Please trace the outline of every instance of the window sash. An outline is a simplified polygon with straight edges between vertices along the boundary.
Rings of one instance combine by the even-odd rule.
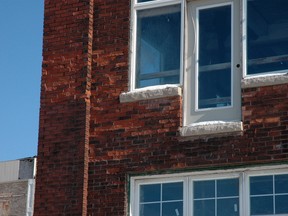
[[[196,8],[196,18],[197,46],[195,59],[196,67],[195,74],[196,72],[196,96],[195,104],[196,110],[211,109],[215,109],[219,107],[229,107],[233,106],[233,95],[232,90],[233,88],[231,80],[233,77],[232,65],[234,64],[233,57],[233,46],[234,42],[233,33],[233,5],[231,1],[227,3],[223,3],[210,6],[204,6]],[[227,12],[227,7],[228,9],[229,22],[225,26],[217,24],[219,14],[222,23],[226,17],[223,17],[223,13]],[[211,26],[207,26],[205,32],[201,34],[204,30],[205,26],[202,26],[203,19],[209,19],[207,25],[211,24],[213,22],[214,29],[212,30]],[[223,50],[225,45],[224,36],[230,37],[230,44],[228,40],[228,50]],[[228,35],[219,35],[225,31],[225,28],[228,28]],[[226,51],[230,54],[228,58],[223,56],[222,54],[227,55]],[[201,39],[204,35],[207,39]],[[215,47],[217,43],[219,47]],[[230,78],[226,78],[227,74]],[[223,89],[227,89],[224,92]]]
[[[235,195],[235,198],[239,198],[239,206],[238,211],[240,216],[250,215],[250,178],[260,176],[279,176],[288,175],[288,165],[280,165],[276,166],[258,167],[235,169],[236,170],[208,171],[185,173],[170,174],[164,175],[131,177],[130,187],[131,195],[130,199],[131,215],[135,216],[139,216],[139,207],[140,203],[139,196],[139,189],[141,185],[157,184],[179,182],[183,182],[183,215],[193,216],[193,200],[202,200],[199,198],[193,198],[194,191],[193,190],[193,186],[194,182],[206,181],[211,180],[216,181],[220,181],[228,179],[239,179],[239,192],[238,196],[232,193],[228,197],[232,199]],[[273,194],[277,197],[278,196],[286,196],[286,189],[283,189],[284,192]],[[288,211],[283,214],[271,214],[274,215],[288,215]],[[225,193],[222,197],[217,197],[218,200],[226,197]],[[285,182],[287,179],[285,177]],[[286,206],[284,209],[286,210]]]
[[[188,3],[187,29],[186,30],[187,37],[185,43],[187,44],[185,53],[186,58],[185,65],[187,72],[185,75],[184,92],[184,112],[183,125],[187,126],[194,123],[209,121],[241,121],[241,70],[238,64],[240,64],[240,53],[241,49],[240,36],[240,29],[236,27],[240,19],[240,1],[238,0],[202,0],[200,1],[192,1]],[[217,62],[213,64],[201,65],[198,60],[199,58],[199,15],[198,17],[199,11],[203,10],[223,7],[226,6],[231,6],[231,62]],[[220,97],[216,97],[212,90],[213,97],[199,98],[199,81],[198,83],[199,74],[210,73],[214,70],[226,70],[231,68],[231,82],[228,81],[227,86],[224,86],[224,90],[225,94]],[[198,103],[199,99],[203,99],[200,104]],[[202,89],[206,89],[203,85]],[[231,86],[227,88],[228,84]],[[215,104],[212,107],[211,104]]]
[[[288,20],[288,16],[285,10],[285,5],[287,5],[287,1],[283,0],[271,1],[263,1],[259,0],[253,1],[243,0],[243,8],[242,12],[243,22],[242,30],[243,38],[243,76],[246,77],[256,76],[268,74],[283,73],[288,71],[288,54],[287,49],[283,48],[287,45],[287,34]],[[277,4],[280,8],[274,8]],[[283,39],[286,43],[282,44]],[[268,3],[272,5],[264,5]],[[276,45],[279,41],[280,45]],[[265,50],[261,49],[265,46]],[[272,13],[267,13],[267,10]],[[277,11],[275,10],[281,10],[282,12]],[[284,17],[286,21],[284,22]]]
[[[182,73],[183,63],[183,51],[184,19],[184,0],[154,0],[143,2],[137,2],[137,0],[133,1],[131,21],[132,29],[131,36],[132,40],[131,45],[131,53],[130,82],[130,90],[132,91],[137,88],[148,87],[156,85],[170,84],[181,85],[183,77]],[[137,19],[154,16],[165,14],[165,7],[173,6],[180,5],[180,33],[179,31],[180,37],[179,48],[180,50],[177,55],[179,55],[179,66],[176,68],[161,69],[161,63],[156,71],[147,73],[137,73],[137,69],[139,71],[139,59],[142,59],[139,55],[139,40],[137,41],[137,27]],[[140,16],[138,16],[138,12],[142,12]],[[141,65],[147,65],[144,61]],[[171,7],[172,11],[168,12],[173,13],[173,7]],[[157,59],[157,50],[155,53]],[[161,57],[159,54],[158,56],[159,60]],[[142,84],[139,84],[141,79]]]

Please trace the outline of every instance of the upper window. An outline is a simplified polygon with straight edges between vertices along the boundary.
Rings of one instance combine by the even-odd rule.
[[[131,83],[132,89],[140,88],[150,86],[166,84],[180,84],[181,52],[181,43],[182,15],[181,10],[182,6],[179,0],[172,1],[170,0],[135,0],[134,5],[134,17],[135,15],[134,23],[132,57],[133,58],[132,65]]]
[[[239,1],[235,0],[201,0],[199,1],[192,1],[188,3],[188,15],[187,30],[188,36],[185,42],[189,46],[185,46],[187,51],[186,63],[187,73],[185,77],[185,87],[184,91],[185,99],[185,111],[184,126],[194,123],[209,121],[241,121],[241,95],[240,88],[241,80],[240,57],[240,27],[238,23],[240,19]]]
[[[288,207],[287,203],[288,197],[288,171],[286,167],[272,169],[270,168],[259,168],[258,171],[246,169],[233,170],[233,172],[224,171],[195,173],[171,175],[154,177],[146,177],[133,178],[131,184],[131,215],[136,216],[201,216],[257,216],[288,215]]]
[[[287,10],[288,4],[288,0],[248,0],[246,13],[247,15],[247,22],[246,26],[247,36],[247,75],[257,74],[271,72],[280,72],[288,69],[288,15]]]

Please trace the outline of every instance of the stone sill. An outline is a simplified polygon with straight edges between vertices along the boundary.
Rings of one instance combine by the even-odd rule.
[[[278,74],[261,75],[257,76],[249,77],[244,78],[241,82],[241,87],[244,88],[251,88],[256,87],[267,86],[283,84],[288,83],[288,73],[276,73]]]
[[[243,123],[240,121],[231,121],[227,122],[223,121],[205,121],[207,122],[194,123],[187,126],[182,127],[180,130],[180,135],[183,137],[195,137],[197,138],[205,136],[206,137],[213,137],[217,136],[226,135],[232,133],[242,132],[243,130]]]
[[[124,92],[120,94],[120,102],[122,103],[138,101],[143,100],[161,98],[175,96],[180,96],[182,95],[182,91],[181,87],[174,85],[165,85],[161,86],[155,86],[138,89],[135,90],[130,92]]]

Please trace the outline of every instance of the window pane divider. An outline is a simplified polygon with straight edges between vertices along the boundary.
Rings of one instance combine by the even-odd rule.
[[[221,63],[208,65],[202,66],[199,67],[199,72],[205,72],[214,71],[226,69],[230,69],[231,67],[231,62],[227,62],[229,63]]]
[[[283,61],[288,61],[288,55],[280,55],[276,56],[266,57],[261,58],[253,59],[248,60],[248,65],[260,65],[272,63],[275,63]]]
[[[171,76],[175,76],[179,74],[179,70],[170,70],[168,71],[164,71],[152,73],[147,74],[143,74],[139,75],[139,78],[142,80],[144,80],[156,78],[163,78]]]
[[[165,201],[160,201],[146,202],[139,202],[139,204],[151,204],[166,203],[177,202],[181,202],[184,200],[169,200]]]

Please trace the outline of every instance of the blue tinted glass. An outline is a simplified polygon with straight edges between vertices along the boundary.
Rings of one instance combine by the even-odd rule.
[[[239,199],[237,198],[233,198],[229,199],[218,199],[217,202],[217,216],[238,216],[239,214]]]
[[[213,180],[209,180],[207,181],[195,181],[194,184],[194,199],[205,198],[214,198],[215,196],[215,181]]]
[[[238,196],[239,194],[239,180],[237,179],[225,179],[221,180],[217,180],[217,197],[221,197]]]
[[[250,177],[250,194],[253,195],[269,194],[273,194],[273,176],[258,176],[256,177]]]
[[[275,178],[275,193],[288,193],[288,174],[285,174],[281,175],[276,175]]]
[[[199,53],[198,60],[199,66],[198,70],[199,72],[198,89],[199,95],[198,108],[211,108],[229,106],[231,105],[231,5],[217,7],[199,10]]]
[[[183,202],[171,202],[167,203],[163,203],[162,208],[162,216],[183,216]]]
[[[247,32],[247,64],[248,62],[247,70],[247,74],[253,74],[284,70],[288,70],[288,39],[287,35],[288,17],[287,9],[288,5],[288,0],[249,0],[247,3],[248,15]]]
[[[160,203],[156,203],[158,204],[140,204],[140,210],[139,215],[142,216],[160,216]]]
[[[181,182],[177,182],[179,183],[166,183],[162,185],[162,188],[163,192],[162,199],[163,201],[176,200],[183,200],[183,183]]]
[[[180,61],[180,49],[181,9],[181,5],[174,5],[151,9],[141,10],[137,12],[137,21],[136,66],[136,88],[137,88],[162,84],[172,84],[179,83]]]
[[[251,197],[250,203],[251,211],[251,215],[260,215],[273,214],[273,197],[271,196],[262,196],[260,197]]]
[[[280,195],[275,197],[275,208],[276,214],[287,214],[288,212],[288,195]]]
[[[215,200],[213,199],[211,200],[200,200],[194,201],[194,214],[192,215],[199,216],[215,216]]]
[[[140,188],[140,201],[141,203],[146,202],[151,202],[160,201],[161,195],[160,197],[161,189],[161,185],[159,184],[152,184],[150,185],[141,185]]]

